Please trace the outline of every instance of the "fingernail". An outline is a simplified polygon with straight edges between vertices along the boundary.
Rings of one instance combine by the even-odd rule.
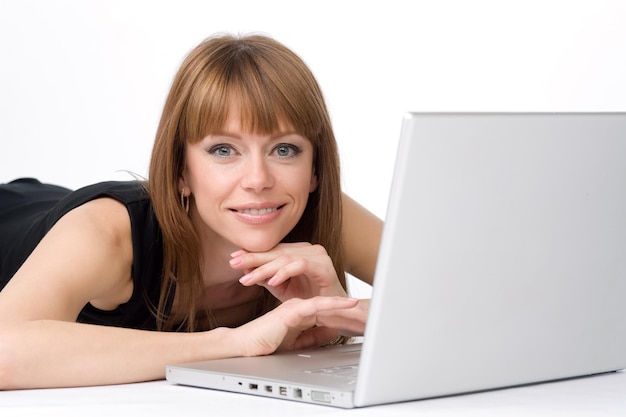
[[[234,258],[229,261],[229,262],[231,266],[235,266],[241,264],[242,262],[242,261],[240,257],[234,257]]]
[[[239,279],[240,284],[241,283],[244,284],[248,282],[252,278],[251,275],[252,274],[247,274],[243,276]]]

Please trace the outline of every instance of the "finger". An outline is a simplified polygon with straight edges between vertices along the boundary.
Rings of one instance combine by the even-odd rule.
[[[242,249],[230,254],[231,258],[229,262],[231,267],[236,270],[243,270],[244,276],[249,274],[254,271],[255,267],[247,267],[243,262],[244,257],[248,252]]]
[[[322,312],[333,310],[349,309],[358,305],[358,299],[346,297],[332,297],[316,296],[316,297],[305,299],[299,299],[293,298],[280,305],[279,308],[286,314],[285,321],[289,327],[294,327],[299,326],[303,322],[313,319],[317,321]],[[309,323],[312,325],[317,323]]]
[[[337,309],[330,312],[319,312],[316,325],[340,330],[342,335],[356,336],[360,336],[364,334],[367,318],[367,313],[362,311],[359,309]]]
[[[307,275],[306,272],[309,266],[309,262],[301,257],[297,259],[285,259],[281,266],[277,269],[273,275],[266,283],[270,286],[277,286],[282,284],[291,278],[302,275]]]
[[[268,262],[276,257],[271,255],[271,252],[255,253],[250,253],[243,250],[239,250],[231,254],[231,258],[229,262],[230,266],[234,269],[242,270],[245,269],[253,269],[263,264]]]
[[[302,342],[297,342],[303,332],[307,332],[315,326],[319,313],[324,311],[348,308],[352,308],[357,305],[358,300],[344,297],[318,297],[306,299],[301,299],[293,298],[282,304],[276,309],[269,313],[271,315],[270,321],[274,323],[280,323],[288,329],[277,347],[288,348],[292,348],[298,343],[317,343],[317,340],[323,340],[323,336],[317,334],[318,330],[310,336],[303,336]],[[337,330],[335,330],[335,335],[337,334]]]
[[[352,336],[363,335],[368,316],[369,306],[370,299],[361,299],[356,307],[349,309],[340,309],[329,311],[321,312],[318,315],[318,325],[339,329],[341,330],[343,335],[348,335]]]
[[[234,258],[239,257],[249,252],[243,249],[240,249],[230,254],[231,258]]]
[[[231,253],[230,265],[235,269],[243,269],[248,268],[253,269],[270,262],[275,259],[290,253],[298,253],[304,249],[312,247],[311,243],[303,242],[297,242],[295,243],[281,243],[270,250],[265,252],[248,252],[244,250],[239,250]]]
[[[291,345],[290,348],[295,349],[305,349],[313,347],[317,347],[327,345],[338,338],[339,332],[335,329],[324,327],[313,327],[299,334],[295,340]]]
[[[329,257],[325,255],[322,257],[316,255],[302,256],[299,257],[287,254],[255,269],[253,273],[248,273],[240,280],[244,285],[261,284],[271,286],[279,286],[294,277],[301,276],[305,276],[310,280],[314,282],[320,287],[328,287],[334,284],[338,283],[335,270]],[[343,291],[336,295],[347,295]]]
[[[249,252],[242,249],[236,251],[230,254],[231,258],[229,262],[231,266],[235,269],[255,268],[272,260],[279,256],[277,252],[278,245],[276,248],[266,252]]]
[[[290,261],[291,259],[279,258],[273,260],[268,263],[251,270],[246,269],[247,273],[239,279],[240,283],[247,286],[255,285],[264,285],[269,280],[274,277],[276,273]]]

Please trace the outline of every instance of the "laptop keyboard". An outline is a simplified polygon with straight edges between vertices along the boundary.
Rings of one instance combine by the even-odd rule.
[[[330,377],[342,379],[349,384],[355,384],[358,372],[358,364],[353,365],[345,365],[318,369],[310,370],[303,371],[308,374],[313,374],[322,375]]]

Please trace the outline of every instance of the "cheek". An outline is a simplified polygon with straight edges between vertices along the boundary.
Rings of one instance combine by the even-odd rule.
[[[188,161],[187,176],[192,192],[198,195],[200,194],[209,196],[216,193],[219,194],[221,190],[231,187],[233,182],[236,181],[236,175],[228,170],[221,166],[207,163],[202,160],[194,160]]]
[[[211,200],[216,198],[224,193],[224,190],[228,188],[224,176],[221,176],[206,172],[195,177],[193,183],[192,191],[196,199],[205,200]]]
[[[314,186],[317,187],[317,182],[316,177],[312,175],[310,171],[303,169],[301,169],[296,172],[289,174],[285,174],[283,178],[285,182],[294,192],[298,194],[307,195],[314,190]]]
[[[192,189],[196,200],[207,202],[217,200],[231,193],[234,187],[233,182],[228,176],[222,175],[218,175],[211,173],[207,173],[204,175],[195,179]]]

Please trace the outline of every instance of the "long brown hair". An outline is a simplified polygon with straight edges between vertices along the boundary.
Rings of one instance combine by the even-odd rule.
[[[341,193],[338,151],[328,112],[319,86],[309,68],[296,54],[280,43],[270,38],[258,35],[242,36],[221,35],[207,39],[190,52],[175,77],[165,104],[157,132],[150,164],[148,186],[155,212],[162,231],[164,256],[162,289],[157,311],[157,320],[160,330],[170,330],[175,327],[189,331],[206,329],[197,313],[197,295],[204,292],[201,265],[200,244],[189,217],[180,204],[179,179],[184,168],[186,143],[196,143],[209,134],[221,131],[228,116],[229,104],[233,102],[240,106],[242,127],[259,134],[271,134],[279,130],[279,125],[282,121],[311,141],[314,151],[314,169],[318,179],[318,187],[310,196],[302,218],[283,241],[306,241],[323,245],[331,258],[342,285],[346,288],[341,238]],[[179,308],[175,317],[165,317],[166,304],[175,289],[178,294]],[[265,306],[262,313],[276,306],[276,301],[267,293]]]

